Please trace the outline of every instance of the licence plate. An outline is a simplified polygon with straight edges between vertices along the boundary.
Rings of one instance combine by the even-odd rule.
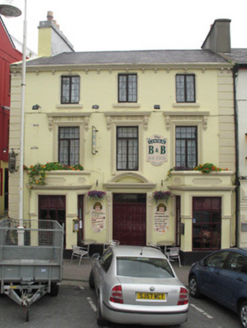
[[[138,292],[137,295],[137,299],[142,300],[165,300],[166,298],[164,293],[142,293]]]

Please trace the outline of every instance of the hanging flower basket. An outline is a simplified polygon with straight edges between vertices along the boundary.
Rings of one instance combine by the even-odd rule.
[[[153,198],[154,198],[156,202],[160,200],[164,200],[166,203],[172,195],[173,194],[169,191],[155,191],[153,194]]]
[[[103,200],[104,196],[105,196],[105,192],[101,191],[93,190],[88,192],[88,196],[90,199],[97,200]]]

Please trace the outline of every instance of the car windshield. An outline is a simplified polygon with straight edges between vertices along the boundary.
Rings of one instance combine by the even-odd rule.
[[[168,262],[166,259],[155,258],[135,257],[117,257],[117,275],[122,276],[136,277],[145,278],[168,278],[175,277]]]

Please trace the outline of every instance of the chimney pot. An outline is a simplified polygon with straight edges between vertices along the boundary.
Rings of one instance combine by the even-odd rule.
[[[52,21],[53,19],[53,12],[52,11],[48,11],[47,14],[47,20]]]

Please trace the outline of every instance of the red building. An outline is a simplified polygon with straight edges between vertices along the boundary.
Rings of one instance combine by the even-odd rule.
[[[8,209],[8,156],[9,150],[8,146],[9,142],[9,128],[10,106],[10,86],[11,82],[10,69],[10,64],[22,60],[22,54],[16,49],[14,44],[0,15],[0,218]]]

